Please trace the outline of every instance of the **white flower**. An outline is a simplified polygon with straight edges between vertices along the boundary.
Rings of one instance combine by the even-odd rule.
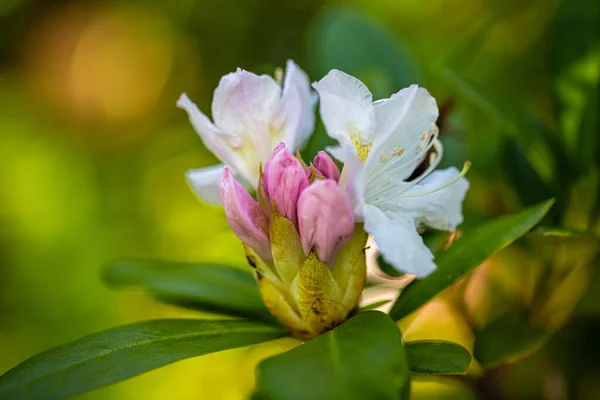
[[[293,152],[304,144],[314,128],[314,99],[311,93],[310,82],[305,72],[289,59],[286,66],[283,90],[277,81],[268,75],[257,75],[241,69],[222,77],[214,93],[212,108],[213,124],[184,93],[177,102],[177,106],[188,113],[190,121],[208,149],[214,153],[224,164],[201,169],[187,171],[188,181],[195,192],[207,203],[219,204],[219,183],[224,166],[227,165],[246,186],[257,187],[260,162],[264,163],[278,143],[283,142]]]
[[[433,261],[434,256],[424,244],[416,229],[421,223],[437,229],[454,230],[462,221],[462,203],[469,186],[468,181],[462,177],[468,168],[460,172],[456,168],[434,171],[441,159],[442,145],[437,139],[438,129],[435,123],[438,116],[438,109],[435,100],[425,89],[413,85],[398,92],[388,99],[372,102],[372,95],[366,86],[356,78],[337,70],[332,70],[320,81],[313,84],[319,95],[321,116],[328,134],[340,142],[340,147],[329,149],[334,156],[345,163],[341,179],[347,181],[347,187],[353,194],[356,217],[363,219],[365,230],[373,236],[385,260],[401,271],[424,277],[431,273],[436,267]],[[436,150],[431,156],[428,169],[416,179],[407,181],[432,147]]]

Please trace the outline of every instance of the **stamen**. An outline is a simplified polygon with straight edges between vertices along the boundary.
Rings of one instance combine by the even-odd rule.
[[[404,148],[402,147],[398,147],[397,149],[396,147],[392,153],[393,156],[401,156],[404,152]]]
[[[403,187],[400,193],[396,193],[395,196],[399,196],[403,193],[410,189],[432,172],[439,164],[442,158],[443,152],[443,145],[437,140],[435,140],[429,144],[427,151],[432,147],[434,147],[434,153],[430,154],[429,161],[429,167],[418,177],[411,181],[405,183],[409,184]],[[378,186],[376,180],[368,182],[367,186],[372,189],[373,192],[374,204],[380,201],[384,201],[390,193],[399,189],[395,186],[389,186],[383,189]],[[416,161],[421,159],[422,155],[420,154],[413,158],[410,162],[414,163]],[[402,168],[409,163],[405,163],[399,168]],[[393,162],[388,163],[392,164]]]
[[[244,141],[243,137],[239,136],[234,136],[236,137],[231,137],[227,138],[227,142],[232,149],[237,150],[238,150],[243,147],[244,143]]]
[[[432,123],[430,129],[433,134],[436,135],[439,133],[439,129],[437,125],[434,123]]]
[[[274,73],[274,78],[276,82],[280,85],[281,85],[283,81],[284,75],[283,69],[280,67],[276,67]]]
[[[443,151],[444,151],[442,143],[438,140],[435,140],[432,144],[436,151],[430,154],[429,165],[427,169],[419,176],[408,183],[411,183],[411,187],[417,184],[430,174],[434,170],[435,170],[440,163],[443,156]]]
[[[421,140],[427,140],[429,137],[429,131],[425,131],[425,133],[424,131],[420,137]]]
[[[402,197],[406,198],[407,197],[417,197],[434,193],[446,188],[447,187],[459,180],[460,178],[464,177],[469,170],[471,166],[471,162],[470,161],[466,161],[459,175],[439,187],[426,192],[402,196]]]
[[[380,157],[380,162],[383,163],[390,158],[386,155],[382,154]]]
[[[432,146],[436,145],[437,134],[435,134],[430,142],[424,147],[422,146],[423,142],[418,142],[410,148],[408,154],[412,154],[414,148],[419,148],[418,153],[408,160],[399,165],[394,161],[398,160],[402,160],[400,158],[392,160],[389,163],[383,164],[377,166],[371,174],[376,175],[384,174],[393,167],[395,169],[402,169],[413,163],[420,161],[423,156],[427,153]]]
[[[350,137],[356,150],[358,155],[361,160],[363,166],[372,147],[372,142],[362,143],[360,135],[361,131],[355,128]]]

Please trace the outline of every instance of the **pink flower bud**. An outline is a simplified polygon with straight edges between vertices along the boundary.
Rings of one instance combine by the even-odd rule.
[[[313,158],[313,164],[320,174],[326,178],[335,180],[336,182],[339,181],[340,175],[340,171],[338,167],[333,160],[327,153],[323,151],[319,151],[317,155]]]
[[[305,171],[302,165],[295,156],[294,157],[282,142],[275,149],[265,164],[263,179],[263,183],[265,191],[268,195],[271,203],[275,203],[278,213],[291,221],[297,226],[297,212],[296,212],[298,197],[303,190],[308,187],[308,179]]]
[[[221,201],[224,207],[227,220],[232,230],[241,241],[254,249],[261,258],[266,261],[272,259],[271,247],[268,235],[269,229],[269,220],[259,205],[236,179],[230,169],[225,166],[220,183],[220,195]]]
[[[347,193],[332,179],[317,180],[302,192],[298,201],[298,219],[300,236],[304,252],[308,255],[313,248],[320,261],[327,262],[338,253],[353,233],[355,221],[351,201]]]

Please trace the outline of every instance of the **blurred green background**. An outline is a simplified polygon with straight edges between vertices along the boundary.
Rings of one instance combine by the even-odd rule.
[[[544,225],[598,234],[600,229],[598,205],[600,142],[597,120],[600,61],[598,1],[508,0],[371,1],[257,0],[99,1],[1,0],[0,9],[0,373],[40,351],[108,327],[143,319],[198,315],[155,302],[138,293],[115,293],[104,287],[98,276],[103,264],[122,256],[223,262],[243,267],[243,250],[229,230],[221,210],[201,204],[187,188],[184,171],[216,163],[174,102],[184,90],[206,111],[219,78],[237,67],[268,74],[291,57],[317,81],[331,68],[339,68],[362,79],[380,99],[411,83],[423,84],[439,100],[446,165],[461,165],[467,158],[473,162],[464,228],[493,216],[509,212],[553,196],[558,201]],[[565,290],[572,298],[568,311],[590,283],[572,318],[542,351],[510,367],[493,371],[486,381],[502,399],[590,399],[600,395],[600,291],[599,276],[591,266]],[[79,397],[84,398],[145,399],[180,398],[242,399],[253,386],[253,369],[256,361],[296,344],[290,340],[188,360]],[[501,253],[474,281],[498,279],[497,286],[524,296],[523,271],[535,270],[540,263],[555,262],[560,247],[564,264],[595,264],[597,242],[587,245],[585,257],[570,243],[544,247],[533,242]],[[461,380],[415,381],[415,399],[472,398]],[[448,317],[447,326],[428,326],[430,336],[462,335],[442,299],[429,308]],[[309,156],[328,142],[320,125],[304,153]],[[471,299],[495,292],[483,283],[473,286]]]

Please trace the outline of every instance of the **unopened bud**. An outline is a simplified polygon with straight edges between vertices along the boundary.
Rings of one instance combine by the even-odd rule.
[[[323,151],[319,151],[317,155],[314,157],[313,162],[314,167],[318,170],[321,175],[328,179],[331,179],[338,182],[340,177],[340,171],[338,167],[333,160],[327,153]]]
[[[241,241],[254,249],[263,260],[272,260],[271,247],[268,235],[269,229],[269,220],[259,205],[246,190],[236,179],[230,169],[226,167],[223,172],[220,185],[220,195],[221,201],[224,207],[227,220],[232,230]]]
[[[263,180],[264,190],[268,194],[270,202],[276,206],[279,214],[285,217],[297,225],[297,213],[296,211],[298,198],[301,192],[308,187],[308,179],[304,168],[295,156],[294,157],[282,142],[275,149],[267,161],[265,166]]]
[[[298,224],[303,250],[307,255],[314,249],[319,260],[326,263],[341,249],[353,233],[355,221],[351,201],[347,193],[332,179],[317,180],[301,193],[298,203]]]

